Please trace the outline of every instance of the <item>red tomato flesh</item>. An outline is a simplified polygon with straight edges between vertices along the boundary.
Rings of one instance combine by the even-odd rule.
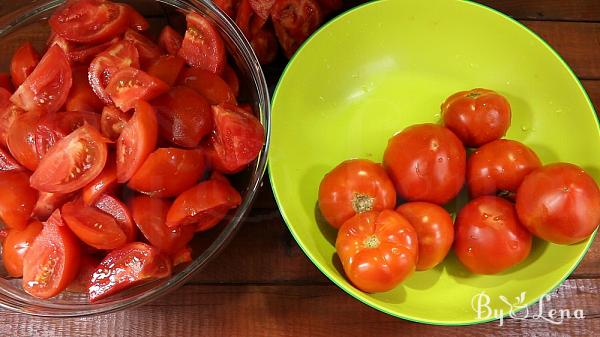
[[[123,246],[126,242],[127,238],[124,232],[116,222],[113,217],[93,207],[85,206],[79,199],[65,204],[62,208],[62,216],[65,222],[77,237],[86,244],[97,249],[111,250]]]
[[[29,218],[36,203],[37,197],[37,192],[29,186],[29,173],[23,172],[0,172],[0,206],[0,219],[8,229],[24,229],[29,222]]]
[[[210,21],[199,14],[191,12],[186,16],[187,28],[184,38],[178,53],[190,66],[212,72],[218,74],[222,72],[226,62],[226,50],[225,45],[219,33]]]

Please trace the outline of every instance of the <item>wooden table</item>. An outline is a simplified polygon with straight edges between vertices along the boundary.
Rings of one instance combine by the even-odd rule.
[[[518,320],[507,319],[501,328],[497,322],[463,327],[448,327],[423,325],[388,316],[357,301],[335,286],[313,266],[292,238],[279,214],[267,179],[248,220],[227,249],[204,270],[194,277],[192,281],[176,291],[145,306],[104,316],[69,319],[54,319],[31,317],[0,310],[0,336],[20,335],[25,336],[196,336],[392,336],[497,336],[501,335],[544,336],[600,336],[600,238],[596,240],[584,260],[567,281],[552,293],[547,309],[584,309],[585,320],[566,320],[562,325],[554,325],[538,319]],[[600,112],[600,0],[487,0],[482,2],[514,17],[540,35],[562,55],[581,80],[596,107]],[[1,0],[0,13],[6,13],[26,1]],[[274,83],[280,69],[271,67],[266,71],[272,75]]]

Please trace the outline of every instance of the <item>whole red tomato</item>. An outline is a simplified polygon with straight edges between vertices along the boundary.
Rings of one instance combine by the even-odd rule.
[[[504,136],[511,123],[511,110],[509,102],[501,95],[491,90],[478,88],[468,91],[458,92],[447,98],[445,102],[441,106],[444,124],[456,134],[466,146],[473,147],[477,147]]]
[[[508,269],[524,260],[530,254],[532,239],[531,235],[520,222],[512,203],[502,198],[494,196],[483,196],[472,200],[459,211],[455,224],[456,229],[454,247],[455,252],[460,261],[472,272],[478,274],[495,274]]]
[[[396,211],[406,218],[416,231],[418,239],[418,259],[416,267],[418,271],[431,269],[440,263],[446,256],[452,245],[454,238],[454,228],[452,219],[449,213],[443,208],[435,204],[424,202],[409,202],[398,207]]]
[[[396,203],[396,193],[393,185],[382,166],[369,160],[361,159],[346,160],[324,176],[319,188],[319,207],[322,214],[331,226],[338,228],[346,221],[358,213],[375,210],[380,211],[386,209],[392,209]]]
[[[594,179],[578,166],[567,163],[553,163],[545,166],[534,171],[527,176],[517,191],[516,206],[519,218],[531,233],[546,240],[560,244],[572,244],[583,240],[590,236],[600,223],[600,191]]]
[[[511,196],[515,194],[525,176],[534,170],[542,166],[541,162],[535,152],[525,145],[517,141],[511,140],[501,139],[490,142],[484,145],[475,151],[469,158],[467,162],[467,172],[466,177],[470,195],[473,198],[483,195],[492,195],[499,191],[502,193],[508,192]]]
[[[449,129],[438,125],[430,124],[422,124],[409,127],[391,138],[385,151],[383,163],[396,188],[399,196],[409,201],[426,201],[441,205],[446,203],[457,195],[464,183],[466,162],[466,153],[462,143]]]
[[[358,214],[346,221],[340,229],[336,241],[337,253],[342,263],[345,274],[356,287],[365,292],[383,292],[392,289],[409,276],[415,269],[418,253],[417,234],[408,221],[396,212],[391,210],[384,210],[380,212],[372,211]]]

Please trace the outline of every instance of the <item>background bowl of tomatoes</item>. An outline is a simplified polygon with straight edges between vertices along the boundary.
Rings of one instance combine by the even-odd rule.
[[[366,4],[342,14],[313,35],[291,60],[278,85],[273,98],[273,130],[269,164],[271,183],[281,212],[293,236],[313,263],[338,286],[360,301],[391,315],[423,323],[457,325],[478,323],[499,318],[476,312],[477,296],[484,293],[481,304],[504,315],[523,309],[557,287],[575,268],[591,244],[595,223],[580,237],[551,237],[531,228],[508,225],[518,218],[528,226],[539,217],[539,205],[527,200],[566,180],[585,177],[585,187],[577,191],[591,191],[591,203],[574,203],[563,214],[583,212],[596,220],[600,174],[600,128],[592,105],[583,88],[565,62],[543,40],[512,19],[479,4],[463,1],[401,1],[383,0]],[[506,158],[543,168],[528,176],[516,196],[516,210],[510,195],[474,197],[484,193],[495,170],[483,167],[479,174],[465,163],[494,163],[516,146],[520,149]],[[415,266],[417,236],[411,227],[416,219],[441,224],[427,243],[437,242],[435,234],[446,238],[442,255],[428,254],[431,259]],[[468,124],[475,119],[467,113],[451,118],[452,105],[479,111],[469,100],[482,99],[481,106],[499,106],[505,103],[489,91],[472,88],[488,88],[497,91],[510,103],[509,128],[503,111],[486,122]],[[502,231],[494,234],[474,219],[483,219]],[[428,201],[428,205],[403,203],[408,200]],[[588,173],[567,164],[551,165],[556,162],[574,163]],[[420,157],[434,152],[440,155],[424,160]],[[573,193],[567,187],[561,193]]]
[[[2,267],[0,271],[0,306],[28,314],[50,316],[80,316],[115,311],[146,302],[178,287],[209,262],[233,237],[250,208],[265,170],[270,130],[270,106],[267,86],[257,57],[242,33],[228,17],[209,1],[134,1],[76,0],[63,5],[63,1],[34,1],[0,18],[0,41],[4,47],[0,63],[0,137],[0,232],[2,236]]]

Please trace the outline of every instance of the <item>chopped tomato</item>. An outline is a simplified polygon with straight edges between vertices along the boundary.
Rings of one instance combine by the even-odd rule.
[[[129,113],[124,112],[113,106],[105,106],[102,112],[101,119],[101,130],[104,135],[111,140],[115,140],[118,138],[130,117]]]
[[[39,62],[40,58],[39,54],[35,50],[30,42],[23,42],[17,49],[13,55],[10,67],[10,70],[12,81],[15,87],[19,87],[25,80],[33,71]]]
[[[116,166],[115,162],[109,157],[105,166],[102,172],[93,180],[87,185],[83,188],[82,195],[83,202],[87,206],[93,205],[98,199],[102,195],[110,192],[115,189],[117,185]]]
[[[0,205],[0,218],[8,229],[23,229],[27,224],[37,199],[37,192],[29,186],[29,181],[30,177],[28,173],[24,172],[11,172],[0,172]]]
[[[163,94],[168,91],[169,87],[166,83],[140,70],[130,67],[122,69],[113,76],[106,89],[106,91],[116,106],[123,111],[129,111],[139,101],[149,101]]]
[[[2,258],[4,266],[8,274],[13,277],[21,277],[23,274],[23,257],[35,239],[42,229],[42,224],[37,221],[32,221],[25,229],[21,230],[13,229],[9,231],[7,236],[2,245]]]
[[[23,288],[26,292],[35,297],[45,299],[50,298],[57,295],[65,289],[75,278],[79,269],[81,250],[78,240],[68,227],[63,222],[61,217],[60,210],[56,210],[44,225],[42,230],[25,254],[23,262]]]
[[[9,152],[0,147],[0,171],[23,171],[24,167],[19,164],[12,156]]]
[[[16,117],[8,130],[6,139],[8,149],[15,159],[23,166],[32,171],[36,169],[40,161],[40,157],[37,150],[38,148],[37,143],[43,139],[37,139],[37,128],[40,118],[40,114],[36,111],[27,112]],[[43,140],[43,144],[53,144],[55,139],[52,134],[48,133],[44,135],[52,138]],[[43,147],[41,143],[39,148]]]
[[[249,0],[249,3],[253,11],[260,17],[266,20],[270,15],[271,11],[271,9],[273,6],[275,2],[275,0]]]
[[[148,156],[144,163],[137,171],[128,183],[128,187],[134,190],[156,197],[171,197],[176,196],[195,185],[198,180],[205,174],[206,167],[203,155],[199,150],[186,150],[175,148],[159,148]]]
[[[235,5],[238,5],[237,4],[237,0],[219,0],[213,0],[213,3],[217,5],[222,11],[230,17],[233,18],[234,10]],[[235,4],[234,5],[234,1],[235,1]]]
[[[180,77],[179,83],[191,88],[195,90],[209,101],[212,105],[216,104],[227,103],[236,104],[236,98],[233,91],[229,86],[220,76],[205,70],[193,68],[187,68],[182,73]]]
[[[102,249],[109,250],[118,248],[122,246],[126,243],[127,238],[124,232],[113,217],[97,209],[97,208],[84,205],[81,200],[77,200],[66,203],[62,208],[62,216],[65,222],[68,226],[78,238],[88,245],[97,249]]]
[[[231,89],[235,97],[238,97],[239,93],[240,85],[238,76],[236,72],[230,65],[226,65],[223,72],[222,77],[223,79]]]
[[[65,39],[58,35],[53,35],[48,44],[50,46],[54,44],[58,45],[65,53],[70,62],[74,63],[85,64],[95,57],[98,53],[102,52],[111,46],[119,42],[120,38],[116,37],[108,41],[98,44],[79,44]]]
[[[12,84],[10,76],[8,73],[0,73],[0,88],[2,88],[6,90],[9,94],[8,97],[10,97],[10,94],[15,91],[14,90],[13,84]]]
[[[178,251],[174,254],[172,256],[172,263],[173,267],[183,264],[191,262],[193,260],[192,255],[192,251],[190,247],[186,246]]]
[[[133,115],[121,132],[116,144],[117,182],[123,183],[129,180],[135,173],[143,163],[150,153],[155,149],[158,136],[158,125],[155,111],[149,104],[143,101],[138,101]]]
[[[167,25],[163,29],[160,34],[158,43],[160,47],[170,55],[177,55],[183,41],[183,37],[176,31],[171,27]]]
[[[124,33],[124,40],[132,42],[138,51],[139,52],[140,62],[142,66],[146,66],[155,59],[161,55],[161,51],[159,47],[152,41],[143,35],[133,30],[129,29]]]
[[[276,0],[271,10],[271,15],[276,34],[283,49],[286,56],[290,58],[302,43],[319,27],[322,22],[322,16],[319,4],[314,0]]]
[[[112,216],[125,234],[128,242],[132,242],[136,240],[137,236],[137,229],[128,208],[118,199],[108,194],[103,194],[96,202],[94,206],[103,212]]]
[[[154,198],[148,196],[138,195],[133,198],[130,205],[132,214],[136,224],[144,236],[151,244],[167,254],[172,254],[185,247],[192,238],[194,234],[194,226],[185,226],[177,228],[169,228],[165,223],[169,209],[172,203],[166,199]]]
[[[0,88],[0,143],[5,146],[7,146],[7,142],[8,132],[13,123],[18,116],[24,113],[24,111],[12,104],[10,100],[11,93],[4,89],[5,88]]]
[[[76,1],[69,1],[54,12],[54,14],[50,17],[49,22],[53,32],[68,40],[83,43],[98,43],[107,41],[122,33],[127,29],[130,17],[128,9],[124,6],[107,1],[101,0],[80,0]]]
[[[271,26],[265,26],[259,30],[254,34],[250,40],[250,42],[261,64],[267,64],[273,62],[276,58],[278,49],[276,36]]]
[[[95,57],[89,67],[89,71],[88,78],[93,90],[100,99],[106,104],[112,104],[112,100],[106,92],[106,87],[114,75],[121,69],[129,67],[139,68],[139,53],[135,46],[130,41],[121,41]]]
[[[184,67],[185,61],[179,57],[170,55],[164,55],[155,59],[150,65],[147,70],[147,73],[152,76],[161,80],[170,86],[173,86],[177,80],[179,74]]]
[[[131,6],[126,4],[121,3],[123,4],[118,4],[125,7],[128,13],[129,17],[129,27],[134,29],[138,31],[144,31],[148,29],[149,29],[150,25],[146,19],[136,10]]]
[[[61,193],[39,192],[38,198],[33,211],[32,216],[41,221],[45,221],[55,210],[60,208],[68,201],[72,199],[74,193]]]
[[[191,12],[186,16],[187,28],[181,47],[179,50],[178,55],[184,59],[192,67],[209,71],[213,73],[221,73],[226,63],[226,50],[225,45],[219,33],[211,22],[200,14]]]
[[[14,103],[21,108],[27,111],[38,110],[45,112],[54,112],[60,109],[66,101],[69,92],[72,84],[72,74],[70,65],[66,55],[60,47],[53,45],[42,58],[31,74],[26,79],[17,89],[10,99]]]
[[[110,252],[102,261],[93,275],[88,290],[90,301],[94,302],[107,297],[122,290],[140,283],[167,277],[171,275],[171,265],[169,259],[160,253],[156,248],[141,242],[133,242]]]
[[[66,135],[74,131],[84,125],[87,124],[96,129],[99,129],[100,125],[100,115],[96,113],[87,111],[67,111],[69,112],[54,113],[45,115],[42,122],[56,127]]]
[[[84,67],[75,67],[72,71],[73,83],[67,99],[66,107],[67,111],[81,111],[100,112],[103,107],[103,103],[94,92],[88,80],[88,70]]]
[[[78,190],[89,183],[100,174],[105,165],[107,157],[107,148],[106,144],[107,140],[94,128],[86,124],[68,135],[53,146],[40,162],[38,167],[31,177],[31,186],[41,191],[66,193]]]
[[[204,136],[208,134],[212,129],[213,123],[210,105],[206,99],[191,89],[183,86],[175,86],[166,94],[161,96],[153,101],[152,104],[156,110],[161,134],[164,138],[182,147],[196,147]]]
[[[77,276],[69,285],[66,290],[72,292],[82,293],[87,292],[88,287],[91,281],[92,277],[98,266],[101,260],[92,255],[86,254],[82,254],[81,258],[80,267]]]
[[[254,13],[249,0],[240,0],[237,7],[237,11],[235,20],[236,24],[247,38],[249,39],[252,37],[250,31],[250,21]]]

